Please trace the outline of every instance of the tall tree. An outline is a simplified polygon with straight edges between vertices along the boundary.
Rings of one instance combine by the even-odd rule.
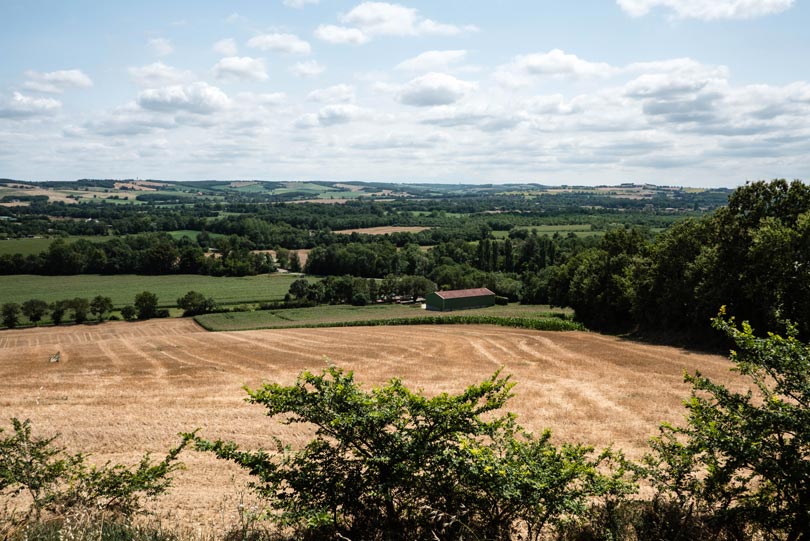
[[[13,328],[17,326],[21,312],[21,308],[19,304],[15,303],[4,303],[0,308],[0,317],[2,317],[3,325],[9,328]]]
[[[158,296],[151,292],[145,291],[136,295],[134,301],[134,306],[137,312],[137,318],[143,320],[156,317],[158,312]]]
[[[103,320],[106,314],[112,311],[113,307],[112,299],[109,297],[99,295],[90,300],[90,310],[96,317],[99,321]]]
[[[48,310],[48,303],[39,299],[32,299],[24,302],[21,309],[24,316],[36,325],[44,316]]]

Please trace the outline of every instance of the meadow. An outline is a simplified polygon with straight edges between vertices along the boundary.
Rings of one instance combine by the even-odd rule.
[[[555,314],[570,315],[572,311],[536,305],[520,305],[516,304],[451,312],[442,312],[426,311],[419,305],[378,304],[365,306],[333,305],[291,309],[208,314],[195,317],[196,321],[208,330],[217,331],[226,331],[283,328],[345,324],[352,322],[431,317],[465,316],[487,316],[505,318],[519,318],[542,319],[551,317]]]
[[[38,254],[47,251],[52,242],[61,237],[66,243],[70,243],[80,240],[86,240],[92,242],[106,242],[112,240],[114,236],[93,236],[71,235],[73,236],[57,237],[13,238],[0,240],[0,255],[11,254],[21,254],[25,256]],[[188,237],[192,240],[196,240],[197,235],[202,231],[194,230],[177,230],[167,232],[173,239],[177,240],[183,237]],[[228,236],[223,234],[209,232],[209,238],[214,239]]]
[[[547,225],[525,226],[517,226],[516,229],[528,231],[535,231],[540,235],[547,235],[551,236],[557,233],[564,236],[573,233],[581,237],[586,237],[605,234],[604,231],[595,231],[590,224],[565,224],[563,225]],[[509,231],[500,231],[493,231],[492,234],[495,238],[508,238]]]
[[[287,274],[275,274],[240,277],[215,277],[203,275],[80,275],[62,276],[16,275],[0,276],[0,303],[12,302],[21,303],[34,297],[48,302],[77,297],[90,298],[100,295],[110,297],[116,309],[132,303],[135,295],[143,291],[150,291],[158,296],[160,306],[175,306],[177,299],[192,290],[214,298],[216,302],[224,305],[265,302],[283,299],[291,283],[299,276]]]
[[[33,238],[16,238],[0,240],[0,255],[11,254],[22,254],[23,256],[39,254],[47,250],[56,237],[37,237]],[[67,236],[62,238],[68,243],[83,239],[92,242],[104,242],[109,240],[113,237],[99,236]]]

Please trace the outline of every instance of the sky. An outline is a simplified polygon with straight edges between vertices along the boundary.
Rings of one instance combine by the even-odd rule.
[[[24,180],[71,180],[80,178],[229,179],[484,183],[526,182],[583,185],[635,182],[702,187],[738,186],[749,180],[810,177],[810,0],[441,0],[394,3],[330,0],[182,1],[0,0],[0,177]]]

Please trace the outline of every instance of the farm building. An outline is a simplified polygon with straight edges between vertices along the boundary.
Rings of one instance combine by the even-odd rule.
[[[455,290],[445,291],[439,291],[428,294],[426,298],[426,306],[427,310],[446,311],[479,308],[493,306],[495,303],[495,294],[487,288],[478,288],[474,289]]]

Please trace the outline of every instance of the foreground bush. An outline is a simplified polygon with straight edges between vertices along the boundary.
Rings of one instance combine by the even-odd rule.
[[[585,514],[593,496],[622,492],[627,488],[620,469],[609,478],[599,471],[611,458],[610,452],[594,457],[591,448],[579,445],[552,445],[548,431],[537,437],[522,431],[511,414],[494,414],[507,401],[513,384],[499,374],[456,395],[442,394],[431,399],[409,390],[398,379],[366,392],[354,380],[353,375],[333,367],[317,375],[304,371],[293,386],[270,384],[249,392],[249,401],[266,407],[270,416],[282,415],[286,423],[306,423],[316,426],[316,437],[298,451],[276,441],[274,450],[243,451],[233,442],[203,440],[195,434],[187,434],[199,450],[212,452],[247,469],[257,479],[253,487],[267,500],[274,520],[281,526],[292,527],[299,538],[315,539],[412,540],[472,539],[509,540],[520,532],[523,539],[536,540],[556,526]]]
[[[698,374],[685,376],[693,386],[692,396],[686,403],[688,414],[685,427],[662,425],[660,436],[652,441],[652,453],[646,457],[644,473],[659,491],[658,498],[680,512],[680,521],[693,521],[702,516],[706,538],[723,539],[762,539],[796,541],[810,539],[810,347],[796,339],[796,328],[788,326],[787,337],[771,334],[764,338],[756,337],[747,322],[738,329],[732,320],[716,318],[713,325],[732,339],[737,349],[730,354],[736,371],[749,377],[755,392],[737,393]]]
[[[186,444],[185,442],[170,451],[162,461],[153,463],[146,454],[136,466],[130,467],[119,464],[89,465],[84,454],[70,454],[54,444],[56,436],[45,438],[33,436],[30,422],[13,418],[11,422],[12,432],[4,438],[0,428],[0,495],[6,502],[0,513],[0,538],[10,538],[15,534],[31,537],[33,531],[46,532],[60,531],[66,521],[84,521],[88,524],[112,523],[126,525],[131,518],[143,509],[143,500],[165,493],[171,483],[171,473],[178,469],[177,457]]]

